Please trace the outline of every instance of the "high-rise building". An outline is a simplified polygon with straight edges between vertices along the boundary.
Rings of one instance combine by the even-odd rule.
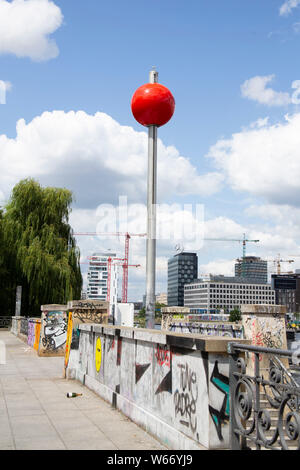
[[[101,253],[94,253],[90,259],[88,273],[87,299],[96,299],[106,301],[108,292],[108,258],[116,258],[116,254],[109,252],[103,252]],[[118,266],[113,263],[112,260],[111,267],[110,292],[110,313],[112,314],[114,309],[116,312],[117,302],[118,273]]]
[[[216,314],[221,312],[228,313],[235,308],[240,308],[241,305],[254,304],[275,305],[275,292],[270,284],[255,281],[251,281],[245,278],[218,276],[209,275],[209,278],[195,280],[194,282],[185,285],[184,292],[184,306],[190,307],[191,313],[202,314]]]
[[[250,280],[267,283],[268,281],[268,262],[258,257],[250,256],[244,257],[246,258],[238,259],[235,265],[235,277],[242,277]]]
[[[276,297],[276,305],[285,305],[287,308],[287,313],[300,313],[300,276],[299,272],[294,274],[284,274],[276,275],[274,273],[271,277],[272,286],[275,291]]]
[[[189,283],[196,279],[198,275],[198,256],[194,253],[183,252],[173,256],[173,257],[168,260],[168,306],[184,306],[184,285]]]

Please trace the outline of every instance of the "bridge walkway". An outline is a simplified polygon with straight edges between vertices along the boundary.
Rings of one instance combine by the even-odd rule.
[[[79,382],[63,378],[64,357],[47,358],[38,356],[36,352],[9,332],[0,330],[0,341],[4,342],[6,355],[5,364],[0,365],[0,450],[158,450],[168,450],[163,445],[132,422],[125,416]],[[83,393],[82,397],[67,398],[67,392]]]

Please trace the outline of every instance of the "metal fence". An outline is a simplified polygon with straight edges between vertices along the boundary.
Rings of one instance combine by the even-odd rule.
[[[235,343],[230,343],[228,351],[230,355],[230,444],[232,450],[258,450],[262,449],[283,450],[300,450],[300,388],[293,375],[290,366],[298,357],[291,351],[259,347]],[[244,357],[240,354],[244,352]]]
[[[0,316],[0,329],[10,329],[12,324],[12,317],[10,316]]]

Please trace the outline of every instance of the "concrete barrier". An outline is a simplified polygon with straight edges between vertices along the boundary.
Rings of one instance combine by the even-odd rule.
[[[245,338],[250,340],[252,345],[270,348],[283,349],[287,349],[287,337],[285,320],[286,310],[286,306],[276,305],[244,305],[241,307],[242,317],[242,322],[244,330]],[[247,372],[250,375],[254,374],[254,354],[250,353],[247,362]],[[269,357],[266,355],[260,355],[260,369],[269,369]],[[281,362],[289,369],[289,363],[287,358],[281,358]]]
[[[199,449],[203,446],[208,449],[229,449],[229,358],[227,352],[227,345],[233,338],[212,337],[210,338],[199,335],[179,334],[168,332],[101,325],[79,325],[79,349],[70,351],[67,373],[67,378],[75,378],[97,393],[150,433],[159,439],[172,449],[186,450]]]
[[[38,350],[40,340],[40,336],[41,320],[38,318],[29,318],[17,316],[12,318],[11,333],[18,337],[26,343],[31,347],[32,347],[36,350]]]
[[[36,350],[38,350],[40,339],[41,323],[41,319],[32,318],[28,320],[28,333],[27,344]]]
[[[17,316],[13,317],[12,318],[12,322],[11,331],[15,336],[19,336],[20,333],[21,321],[23,317]]]
[[[220,322],[192,322],[188,321],[184,322],[178,320],[172,319],[174,320],[168,324],[168,330],[172,332],[198,334],[208,336],[219,336],[244,339],[243,328],[240,323],[232,323],[228,322],[224,323]]]
[[[65,349],[67,334],[67,305],[50,304],[41,306],[41,323],[40,338],[38,352],[38,356],[65,356]]]

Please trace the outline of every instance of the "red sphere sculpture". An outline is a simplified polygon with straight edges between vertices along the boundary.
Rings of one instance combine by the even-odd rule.
[[[154,125],[159,127],[167,123],[173,116],[175,108],[175,101],[173,96],[169,89],[158,83],[147,83],[136,90],[132,98],[131,107],[133,115],[138,122],[144,126],[150,126]]]

